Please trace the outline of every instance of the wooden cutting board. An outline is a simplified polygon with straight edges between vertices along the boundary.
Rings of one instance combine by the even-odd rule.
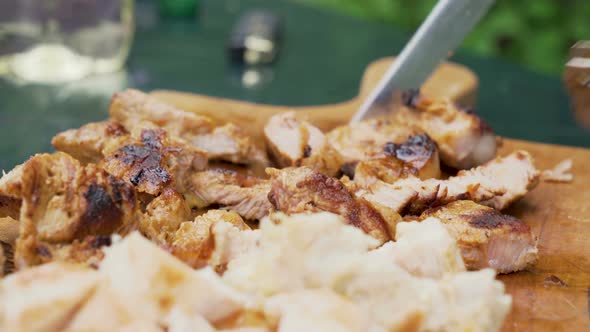
[[[513,308],[504,326],[503,331],[590,331],[590,150],[578,148],[545,144],[509,139],[505,139],[499,153],[505,155],[517,149],[526,149],[534,156],[538,169],[550,169],[565,158],[572,158],[574,181],[570,183],[543,183],[505,212],[520,218],[530,225],[539,239],[539,261],[527,271],[500,276],[513,298]],[[229,120],[245,127],[255,136],[260,137],[264,123],[274,113],[297,109],[299,115],[306,118],[324,130],[343,124],[357,108],[361,100],[376,83],[392,59],[384,59],[370,65],[365,73],[359,96],[351,101],[333,105],[301,107],[270,106],[169,91],[156,91],[152,94],[165,101],[185,110],[210,115],[222,122]],[[425,85],[423,93],[433,96],[446,96],[469,104],[474,102],[477,85],[477,78],[467,68],[445,63]]]

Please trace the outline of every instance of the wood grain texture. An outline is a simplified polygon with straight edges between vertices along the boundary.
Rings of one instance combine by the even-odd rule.
[[[517,149],[527,150],[533,155],[538,169],[550,169],[565,158],[572,158],[574,181],[570,183],[542,183],[522,200],[505,211],[523,220],[530,225],[539,239],[539,261],[527,271],[500,276],[513,298],[513,308],[504,326],[503,331],[590,331],[590,150],[509,139],[504,139],[504,143],[498,154],[505,155]],[[385,59],[370,65],[365,74],[359,96],[353,100],[339,104],[308,107],[292,107],[261,105],[243,102],[168,91],[160,91],[152,93],[159,98],[188,111],[211,115],[221,122],[229,120],[243,125],[255,136],[260,137],[263,125],[271,115],[288,110],[297,110],[300,116],[306,118],[324,130],[343,124],[357,108],[361,99],[376,83],[392,59]],[[425,94],[438,97],[444,96],[467,103],[474,103],[477,80],[473,74],[463,67],[446,64],[441,77],[440,70],[429,81],[423,90]]]

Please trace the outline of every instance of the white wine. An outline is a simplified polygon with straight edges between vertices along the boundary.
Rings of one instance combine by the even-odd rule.
[[[92,74],[114,72],[122,67],[128,54],[133,34],[133,0],[38,0],[34,1],[10,0],[0,0],[0,74],[13,75],[25,81],[48,83],[77,80]]]

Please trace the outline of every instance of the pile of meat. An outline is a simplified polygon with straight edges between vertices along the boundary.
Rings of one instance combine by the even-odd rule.
[[[414,92],[405,95],[406,106],[392,116],[339,127],[325,133],[293,112],[274,115],[264,129],[265,144],[248,135],[240,126],[230,123],[220,124],[207,117],[179,110],[138,91],[128,90],[114,95],[108,120],[59,133],[52,142],[58,153],[38,154],[0,178],[0,274],[11,274],[0,283],[0,295],[7,301],[16,294],[12,286],[40,277],[39,287],[27,290],[31,300],[51,282],[77,283],[70,308],[54,315],[46,329],[26,328],[24,315],[34,307],[5,305],[0,323],[9,322],[19,330],[59,330],[86,326],[93,310],[108,303],[106,294],[126,290],[134,300],[158,289],[137,289],[133,279],[159,278],[157,270],[172,266],[179,271],[161,278],[202,281],[201,286],[187,285],[186,292],[206,291],[223,308],[216,312],[203,303],[184,304],[194,309],[190,313],[172,310],[180,293],[160,299],[157,309],[131,313],[96,330],[115,330],[128,323],[146,322],[145,326],[129,325],[131,330],[159,330],[157,326],[167,326],[168,331],[186,331],[181,326],[238,327],[245,321],[265,322],[254,325],[281,331],[336,330],[334,312],[343,311],[341,325],[360,331],[396,330],[406,328],[425,330],[498,330],[510,304],[488,268],[504,273],[522,270],[536,261],[536,237],[526,223],[499,212],[534,188],[540,176],[529,153],[520,151],[496,158],[496,138],[492,130],[474,114],[446,101],[431,100]],[[350,234],[350,245],[343,244],[330,232]],[[445,179],[441,165],[461,170]],[[158,250],[153,244],[195,269],[196,273]],[[148,281],[169,290],[174,280]],[[310,303],[326,301],[320,309],[309,310]],[[100,308],[106,318],[116,308]],[[333,272],[324,272],[323,264],[333,264]],[[124,281],[114,281],[119,273],[128,273]],[[472,300],[470,292],[481,293],[482,298]],[[477,301],[470,309],[462,301]],[[384,263],[376,271],[372,261]],[[252,170],[266,169],[263,175]],[[401,283],[405,289],[390,285]],[[78,312],[72,324],[73,310]],[[140,270],[149,269],[147,277]]]

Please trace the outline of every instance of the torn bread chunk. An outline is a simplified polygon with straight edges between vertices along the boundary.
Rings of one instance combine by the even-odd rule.
[[[102,257],[100,247],[109,243],[102,238],[117,232],[124,232],[135,225],[138,207],[136,193],[129,185],[109,175],[101,169],[92,164],[83,166],[75,159],[64,153],[59,152],[54,154],[40,154],[34,156],[21,166],[21,176],[19,182],[22,205],[20,213],[20,228],[15,251],[15,262],[17,267],[21,268],[54,260],[94,263]]]
[[[379,327],[372,324],[367,314],[348,299],[328,289],[317,289],[313,290],[304,290],[276,295],[268,299],[265,304],[265,314],[277,327],[277,331],[287,332],[316,331],[334,332],[339,331],[375,331]]]
[[[224,169],[210,169],[208,170],[196,173],[191,177],[192,193],[194,194],[197,206],[201,208],[216,204],[223,208],[237,213],[244,218],[250,220],[258,220],[267,215],[272,207],[267,197],[270,189],[270,181],[251,176],[241,174],[235,171]]]
[[[389,142],[384,145],[382,152],[369,156],[358,163],[354,172],[354,181],[363,185],[367,186],[379,180],[388,183],[393,183],[399,179],[411,176],[425,180],[431,178],[440,178],[441,174],[438,150],[435,144],[426,133],[420,135],[412,136],[400,144]]]
[[[427,218],[420,223],[416,222],[401,222],[396,225],[396,242],[388,242],[382,246],[370,252],[369,255],[383,255],[402,268],[415,276],[440,279],[447,274],[453,274],[467,270],[466,269],[454,237],[453,238],[437,218]]]
[[[182,308],[189,315],[200,315],[210,322],[215,323],[227,318],[240,312],[244,305],[242,296],[222,282],[220,278],[211,269],[207,268],[196,271],[164,251],[137,233],[132,233],[119,243],[109,248],[104,259],[100,264],[99,273],[105,278],[114,294],[122,305],[128,316],[140,319],[149,318],[163,318],[175,307]]]
[[[456,241],[466,265],[470,270],[477,270],[489,267],[494,269],[501,273],[507,273],[522,270],[534,263],[537,258],[537,241],[529,226],[520,220],[511,216],[505,215],[491,208],[469,201],[463,200],[452,202],[447,205],[425,211],[420,218],[427,219],[434,217],[439,219]]]
[[[380,181],[376,182],[368,187],[357,191],[358,195],[369,201],[391,209],[404,215],[409,214],[418,215],[428,208],[444,205],[456,200],[467,199],[501,210],[522,197],[537,185],[539,177],[539,171],[534,167],[532,158],[526,151],[517,151],[505,157],[499,157],[483,165],[468,171],[460,171],[457,175],[446,180],[431,179],[423,181],[415,177],[404,178],[390,184]]]
[[[298,167],[300,168],[266,169],[270,176],[272,185],[268,198],[276,210],[289,214],[308,212],[326,211],[340,215],[345,219],[347,223],[359,228],[377,239],[382,243],[392,239],[394,233],[396,220],[386,220],[382,214],[362,198],[357,198],[338,180],[314,171],[307,167]]]
[[[497,147],[496,137],[492,129],[479,117],[475,113],[461,108],[449,100],[437,100],[428,98],[422,95],[416,89],[404,93],[403,99],[406,106],[395,112],[391,120],[399,128],[413,128],[417,131],[427,133],[438,145],[442,162],[449,166],[461,169],[468,169],[482,164],[494,158]]]
[[[151,122],[156,126],[166,131],[171,137],[183,140],[196,148],[204,149],[208,154],[210,159],[219,159],[242,164],[267,164],[266,156],[264,152],[244,130],[231,123],[217,128],[210,118],[181,110],[173,107],[137,90],[127,90],[113,95],[109,112],[112,118],[123,125],[127,130],[132,131],[137,124],[143,122]]]
[[[257,247],[231,261],[222,278],[234,288],[245,294],[256,304],[266,308],[270,321],[286,329],[291,328],[295,329],[316,319],[323,327],[339,326],[343,319],[350,320],[350,327],[358,326],[360,330],[387,331],[411,330],[426,331],[498,331],[510,308],[511,300],[505,293],[502,283],[494,279],[496,273],[488,269],[476,272],[446,273],[442,278],[418,277],[401,268],[389,255],[372,253],[378,242],[358,229],[344,224],[342,219],[335,214],[319,213],[309,215],[277,216],[279,221],[263,220],[260,227],[261,237]],[[327,308],[346,308],[344,318]],[[291,315],[305,311],[305,316],[295,321]],[[429,224],[413,223],[417,229],[428,228]],[[439,226],[438,231],[444,233],[445,229]],[[364,316],[370,324],[364,325]],[[343,301],[352,301],[350,305]],[[321,300],[324,295],[329,298]]]
[[[330,176],[334,176],[339,173],[342,163],[342,159],[340,155],[336,150],[332,148],[324,134],[316,127],[305,121],[302,121],[296,118],[296,113],[292,111],[278,114],[270,118],[264,129],[264,133],[267,149],[279,168],[290,167],[307,166],[319,172]]]
[[[67,325],[71,318],[75,316],[79,308],[93,293],[99,281],[98,272],[75,265],[53,262],[42,266],[34,267],[6,277],[0,281],[0,322],[3,331],[62,331]]]

